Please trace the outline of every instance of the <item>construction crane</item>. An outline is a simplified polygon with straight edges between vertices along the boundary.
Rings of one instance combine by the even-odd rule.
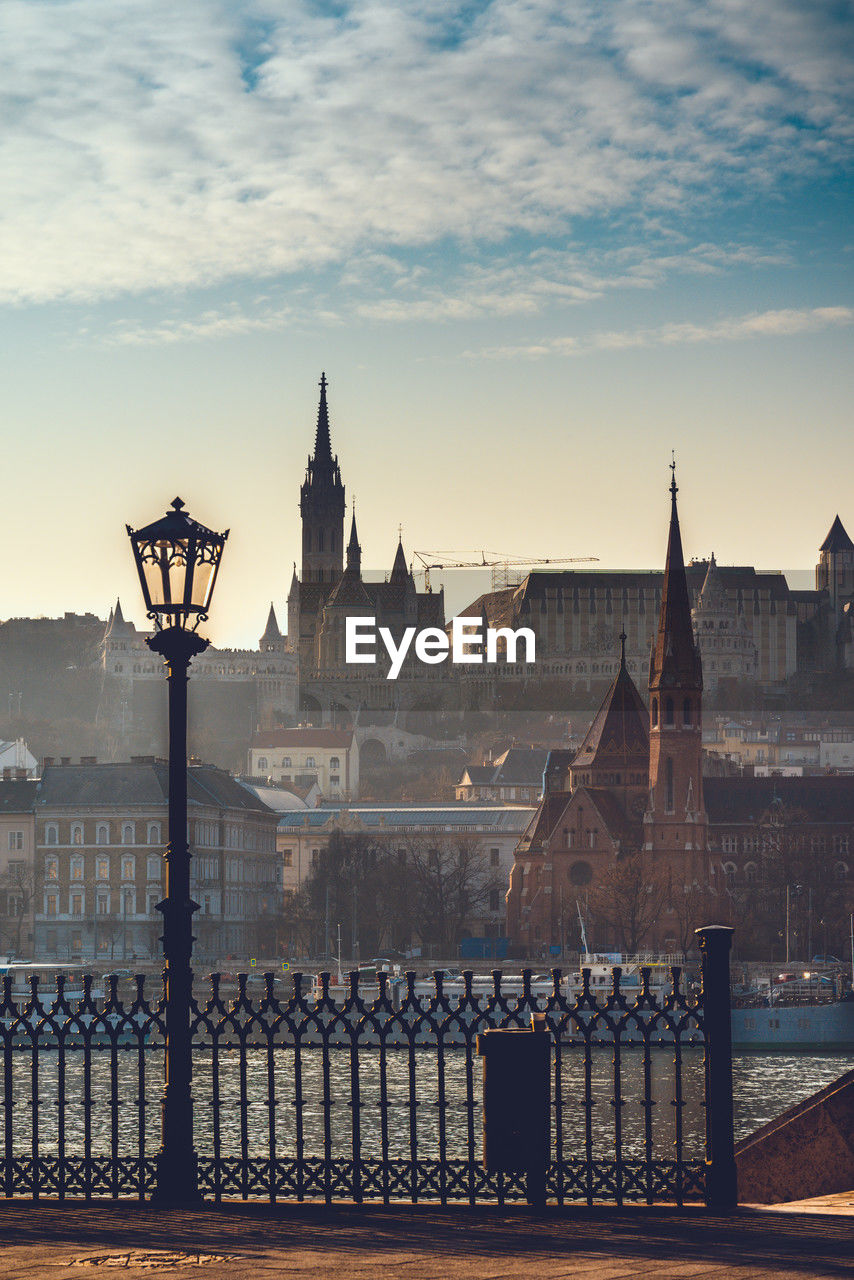
[[[493,551],[483,550],[469,554],[451,553],[446,554],[415,550],[413,554],[420,561],[425,582],[425,591],[431,592],[430,570],[482,569],[487,568],[492,570],[492,591],[516,585],[522,580],[518,569],[541,565],[555,565],[598,562],[598,557],[593,556],[579,557],[520,557]]]

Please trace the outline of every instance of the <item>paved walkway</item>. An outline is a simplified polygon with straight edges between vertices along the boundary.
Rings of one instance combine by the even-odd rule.
[[[769,1280],[773,1277],[854,1277],[854,1216],[831,1204],[818,1214],[795,1205],[773,1211],[744,1208],[729,1216],[709,1215],[701,1210],[651,1209],[551,1209],[539,1215],[527,1209],[457,1208],[442,1213],[431,1207],[353,1207],[228,1205],[219,1210],[163,1211],[133,1203],[57,1204],[0,1201],[0,1275],[6,1280],[91,1280],[121,1273],[131,1278],[162,1274],[164,1279],[229,1280],[265,1280],[274,1278],[364,1280],[569,1280],[619,1280],[643,1276],[664,1280]]]

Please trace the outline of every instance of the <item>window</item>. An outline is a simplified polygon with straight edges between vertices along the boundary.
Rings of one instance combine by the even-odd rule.
[[[130,823],[125,823],[122,827],[122,844],[132,844],[135,842],[134,831],[134,824]]]
[[[282,763],[282,767],[287,769],[291,768],[291,758],[287,756],[283,758]]]
[[[338,756],[334,756],[330,758],[329,764],[330,770],[337,772],[340,768],[340,760]]]
[[[500,865],[500,848],[490,848],[490,866],[496,867]]]
[[[748,862],[744,868],[744,874],[746,882],[752,884],[756,883],[758,876],[758,870],[757,865],[753,862]]]
[[[82,845],[84,841],[83,825],[79,823],[73,823],[71,827],[71,843],[74,845]]]
[[[8,836],[8,849],[11,851],[18,851],[23,849],[23,831],[9,831]]]
[[[56,824],[51,823],[46,825],[45,830],[45,842],[49,845],[56,845],[58,842],[58,830]]]
[[[96,876],[98,879],[105,880],[109,879],[109,859],[104,857],[98,857],[96,861]]]
[[[313,849],[311,852],[311,862],[312,866],[317,866],[319,862],[319,849]]]
[[[161,843],[161,830],[159,822],[149,822],[147,830],[147,843],[150,845],[156,845]]]
[[[135,877],[135,860],[131,857],[122,857],[122,880],[133,880]]]
[[[674,724],[675,711],[674,710],[674,701],[672,697],[668,697],[665,701],[664,717],[666,725],[671,726]]]
[[[109,914],[110,900],[109,894],[105,893],[99,893],[97,896],[97,915],[105,915]]]
[[[685,698],[683,704],[683,725],[688,726],[692,725],[692,713],[691,698]]]
[[[82,917],[83,913],[83,894],[76,893],[71,895],[71,914],[75,917]]]
[[[48,894],[46,897],[46,914],[49,916],[57,916],[57,903],[58,899],[56,894]]]
[[[734,864],[729,862],[723,864],[723,869],[725,877],[726,887],[729,891],[735,887],[736,869]]]
[[[737,837],[733,835],[723,835],[721,842],[721,848],[724,853],[736,853],[738,842]]]
[[[292,850],[288,849],[283,851],[282,856],[283,865],[290,868],[293,864],[293,854]]]
[[[490,891],[489,896],[489,911],[496,912],[500,910],[500,900],[499,902],[500,895],[499,890],[495,889]]]
[[[58,879],[58,859],[48,857],[45,862],[45,879],[54,881]]]
[[[671,813],[674,811],[674,789],[673,766],[672,758],[668,757],[666,760],[665,777],[665,811]]]
[[[837,862],[835,865],[833,870],[834,878],[837,882],[844,882],[848,873],[848,866],[843,862]]]
[[[307,756],[305,764],[305,768],[312,768],[316,767],[315,760],[314,756]]]
[[[157,856],[149,855],[147,859],[147,880],[159,880],[161,877],[161,859]]]
[[[651,718],[653,727],[657,726],[658,722],[658,698],[653,698],[651,708]]]
[[[96,830],[96,844],[101,845],[105,845],[109,843],[109,828],[107,823],[98,823]]]
[[[849,850],[849,839],[848,835],[838,835],[833,837],[833,852],[836,854],[848,854]]]
[[[148,899],[148,913],[153,916],[156,915],[156,911],[158,900],[158,895],[154,894],[149,894]]]
[[[82,881],[84,877],[84,864],[82,856],[73,856],[70,862],[70,879],[74,881]]]
[[[262,771],[266,770],[268,766],[268,762],[266,756],[262,756],[258,758],[258,769]]]

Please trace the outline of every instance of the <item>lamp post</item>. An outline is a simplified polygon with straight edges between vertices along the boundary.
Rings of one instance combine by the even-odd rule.
[[[163,945],[166,1000],[165,1017],[165,1079],[161,1110],[161,1146],[157,1156],[157,1188],[153,1199],[162,1205],[191,1205],[199,1202],[197,1160],[193,1142],[192,1079],[190,1015],[192,996],[192,914],[199,906],[190,897],[190,862],[187,821],[187,684],[189,662],[207,647],[208,641],[196,634],[196,628],[207,616],[227,533],[218,534],[191,519],[179,497],[163,518],[137,531],[127,526],[147,612],[156,629],[146,644],[163,658],[167,670],[169,739],[168,792],[168,843],[166,848],[165,898],[157,907],[164,919]]]

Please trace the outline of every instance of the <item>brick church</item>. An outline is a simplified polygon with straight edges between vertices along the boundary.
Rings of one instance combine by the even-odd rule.
[[[707,816],[704,808],[701,735],[703,678],[700,656],[694,633],[678,516],[675,471],[671,484],[670,530],[656,637],[650,657],[648,710],[629,673],[625,655],[626,632],[621,635],[620,668],[576,755],[565,767],[547,770],[543,799],[517,849],[507,897],[507,933],[532,954],[561,942],[569,915],[572,922],[608,870],[631,854],[642,854],[647,865],[665,867],[675,885],[709,885],[711,875]],[[666,910],[645,941],[660,949],[677,949],[676,924],[668,921]],[[589,945],[611,949],[615,941],[592,921]]]

